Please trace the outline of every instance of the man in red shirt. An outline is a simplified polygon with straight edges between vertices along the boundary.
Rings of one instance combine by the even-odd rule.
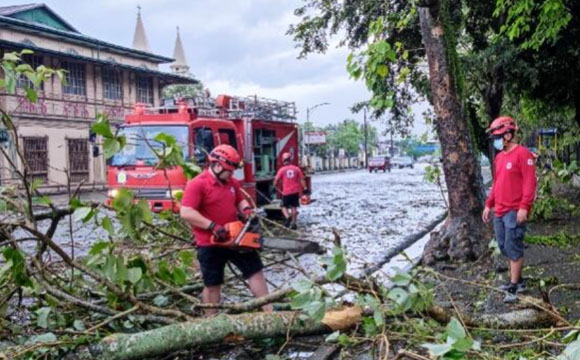
[[[238,152],[232,147],[228,145],[218,145],[208,156],[210,164],[202,173],[187,183],[181,203],[180,215],[192,226],[196,241],[198,259],[200,264],[204,285],[202,296],[204,303],[219,303],[221,296],[221,288],[224,278],[224,269],[227,262],[231,262],[241,271],[255,297],[261,297],[268,294],[268,289],[263,272],[263,263],[256,251],[238,251],[212,244],[210,240],[213,234],[218,241],[227,241],[227,232],[224,228],[225,224],[238,220],[238,213],[243,214],[246,219],[252,214],[253,210],[241,192],[239,181],[232,177],[234,170],[241,166],[241,158]],[[262,308],[266,311],[272,311],[272,305],[266,305]],[[218,309],[208,309],[205,314],[214,314]]]
[[[499,151],[494,160],[494,181],[482,215],[483,222],[490,223],[490,210],[494,208],[495,216],[493,222],[497,241],[502,254],[507,257],[510,270],[510,281],[501,287],[506,293],[505,302],[513,302],[517,300],[516,294],[525,290],[525,286],[522,276],[524,248],[524,242],[525,225],[536,194],[536,177],[534,156],[529,150],[515,142],[515,133],[518,129],[514,120],[506,115],[493,120],[488,131],[494,142],[495,149]]]
[[[282,210],[283,214],[286,219],[285,226],[293,229],[297,229],[296,221],[297,217],[297,208],[300,204],[300,198],[301,192],[308,195],[308,191],[303,173],[299,167],[291,164],[292,157],[290,153],[286,152],[282,156],[283,167],[279,169],[274,182],[277,189],[281,189],[278,186],[281,181],[282,185]]]

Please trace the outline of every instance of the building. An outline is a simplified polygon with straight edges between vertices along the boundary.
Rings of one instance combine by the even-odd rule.
[[[139,10],[132,48],[109,43],[82,34],[45,4],[25,5],[0,7],[0,53],[31,49],[35,54],[25,55],[24,61],[35,67],[42,65],[53,68],[66,70],[66,83],[61,83],[57,77],[45,82],[39,92],[39,100],[35,103],[27,102],[24,89],[28,81],[24,78],[19,80],[16,94],[0,93],[0,107],[12,116],[20,136],[19,142],[33,178],[42,184],[43,189],[49,191],[63,191],[68,183],[66,171],[70,170],[72,183],[82,183],[95,188],[102,188],[106,182],[106,164],[98,144],[93,145],[89,140],[90,127],[98,113],[106,114],[113,124],[122,122],[125,114],[131,112],[135,103],[144,103],[159,107],[162,87],[173,84],[196,84],[197,80],[185,75],[189,71],[179,36],[176,42],[176,53],[179,59],[158,55],[151,52]],[[5,156],[0,156],[0,184],[10,182],[16,175],[10,171]],[[5,134],[0,137],[0,145],[15,159],[15,141]],[[159,71],[159,64],[172,63],[172,73]]]

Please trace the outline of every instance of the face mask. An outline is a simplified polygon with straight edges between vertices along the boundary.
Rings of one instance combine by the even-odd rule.
[[[494,148],[499,151],[503,150],[504,146],[503,142],[503,138],[496,138],[498,139],[494,139],[493,144]]]

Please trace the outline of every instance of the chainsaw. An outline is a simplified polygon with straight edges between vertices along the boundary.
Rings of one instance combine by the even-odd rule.
[[[223,241],[218,240],[213,234],[210,241],[213,245],[232,249],[249,250],[257,250],[266,249],[293,252],[294,253],[323,253],[324,249],[316,242],[313,241],[288,237],[265,237],[252,229],[253,225],[251,219],[244,223],[241,221],[236,221],[225,224],[224,227],[228,234],[227,240]]]

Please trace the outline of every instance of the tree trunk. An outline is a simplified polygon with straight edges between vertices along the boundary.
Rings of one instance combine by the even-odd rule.
[[[575,92],[574,100],[575,112],[575,120],[579,128],[580,128],[580,89],[576,89],[578,90]]]
[[[311,318],[304,319],[296,312],[254,313],[235,315],[227,315],[223,314],[216,317],[203,318],[133,334],[117,334],[106,337],[97,344],[79,351],[68,359],[100,359],[119,360],[142,359],[166,354],[204,344],[221,343],[246,339],[280,337],[291,335],[309,335],[347,329],[359,323],[361,319],[362,311],[360,307],[352,307],[341,310],[327,312],[322,321],[316,321]]]
[[[424,260],[428,265],[440,260],[453,259],[463,261],[475,259],[486,251],[488,235],[481,218],[484,194],[480,166],[475,155],[470,132],[460,103],[458,87],[456,81],[457,63],[452,61],[456,59],[455,47],[453,43],[449,15],[446,8],[452,6],[449,0],[427,1],[419,9],[419,15],[422,37],[426,50],[434,109],[437,116],[436,129],[442,148],[443,165],[449,200],[449,217],[446,223],[438,233],[433,234],[424,251]]]

